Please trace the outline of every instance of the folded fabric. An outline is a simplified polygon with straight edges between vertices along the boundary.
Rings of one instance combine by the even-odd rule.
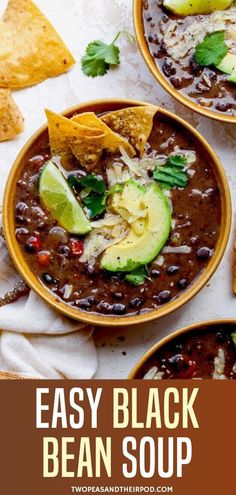
[[[28,295],[20,298],[14,302],[0,306],[0,361],[0,370],[18,373],[23,376],[53,379],[61,378],[76,379],[91,379],[97,369],[97,359],[95,347],[92,337],[93,328],[69,319],[56,312],[31,290]],[[4,240],[0,237],[0,298],[4,298],[5,294],[13,290],[21,280],[11,263]]]

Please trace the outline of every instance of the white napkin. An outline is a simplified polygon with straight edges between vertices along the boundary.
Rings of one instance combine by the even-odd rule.
[[[32,291],[27,295],[12,303],[0,307],[0,364],[0,369],[17,373],[24,376],[52,379],[64,378],[73,379],[91,379],[97,369],[97,357],[94,343],[92,337],[93,327],[80,324],[63,316],[56,312]],[[13,289],[15,284],[21,280],[12,265],[4,241],[0,237],[0,298]]]

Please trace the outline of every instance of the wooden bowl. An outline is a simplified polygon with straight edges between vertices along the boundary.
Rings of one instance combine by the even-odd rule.
[[[16,239],[14,230],[14,203],[16,184],[22,172],[24,165],[24,160],[36,144],[47,132],[47,124],[42,127],[29,139],[16,159],[9,175],[5,191],[3,205],[3,220],[5,236],[10,255],[18,271],[29,286],[40,296],[55,309],[67,316],[86,323],[110,327],[125,326],[142,323],[156,319],[166,315],[181,307],[200,291],[206,284],[215,271],[220,262],[225,250],[230,232],[231,222],[231,204],[229,188],[223,169],[219,160],[206,140],[189,124],[179,117],[162,108],[158,108],[158,111],[182,126],[184,131],[190,133],[204,150],[206,155],[213,166],[221,197],[222,216],[220,233],[214,255],[203,272],[188,289],[177,298],[171,301],[164,306],[144,314],[129,316],[117,317],[113,315],[109,317],[97,314],[90,314],[72,307],[61,301],[45,288],[31,271],[23,256],[21,249]],[[71,117],[74,113],[93,111],[99,113],[120,109],[126,107],[145,104],[142,102],[127,100],[99,100],[81,104],[67,110],[63,114]]]
[[[164,346],[172,341],[181,335],[197,331],[201,332],[202,331],[211,330],[211,328],[217,325],[221,326],[230,325],[236,325],[236,319],[217,319],[215,320],[209,320],[191,324],[180,329],[172,333],[157,343],[149,350],[143,355],[133,368],[128,377],[128,379],[135,379],[137,376],[142,366],[156,353],[161,350]]]
[[[236,123],[236,116],[232,116],[223,114],[217,112],[203,107],[184,95],[179,91],[174,88],[171,83],[169,83],[162,72],[157,66],[150,52],[148,44],[146,40],[145,35],[143,21],[143,0],[133,0],[133,15],[134,25],[136,36],[137,42],[141,53],[147,66],[157,81],[171,96],[187,107],[196,112],[206,117],[220,121],[234,123]]]

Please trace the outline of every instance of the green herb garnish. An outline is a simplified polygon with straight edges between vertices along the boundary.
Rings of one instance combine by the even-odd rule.
[[[105,210],[106,208],[106,196],[92,192],[92,193],[87,196],[83,201],[83,206],[84,206],[88,209],[90,213],[90,217],[93,218],[97,216],[102,214]]]
[[[132,43],[135,41],[133,36],[126,31],[119,31],[110,45],[98,40],[96,40],[88,44],[85,54],[82,58],[81,63],[82,69],[84,73],[88,76],[93,77],[101,76],[105,75],[110,68],[110,66],[116,66],[120,64],[120,58],[119,56],[120,52],[119,47],[115,45],[115,41],[116,42],[120,35],[125,35],[128,41]]]
[[[184,156],[176,155],[170,155],[167,160],[166,165],[171,167],[180,169],[182,170],[187,164],[187,160]]]
[[[236,332],[235,332],[231,334],[231,337],[236,348]]]
[[[187,161],[185,157],[177,155],[172,155],[174,156],[169,156],[164,166],[159,166],[154,170],[153,175],[154,180],[158,181],[163,189],[170,189],[176,187],[185,188],[188,182],[188,178],[186,173],[184,169],[187,163]]]
[[[98,193],[101,194],[105,193],[106,189],[106,186],[104,180],[96,176],[91,174],[92,175],[87,175],[83,177],[80,181],[81,186],[84,188],[89,188],[93,191]]]
[[[145,281],[149,276],[148,272],[147,267],[146,265],[143,265],[141,266],[129,273],[125,275],[125,280],[134,285],[139,285],[144,283]]]
[[[225,42],[225,37],[224,32],[218,31],[210,34],[206,35],[203,41],[197,45],[195,53],[195,59],[198,64],[202,66],[208,66],[213,65],[217,66],[223,59],[228,52],[228,48]]]

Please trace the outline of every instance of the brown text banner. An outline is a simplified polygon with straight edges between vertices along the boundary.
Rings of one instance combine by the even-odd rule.
[[[1,492],[5,495],[43,495],[81,493],[172,493],[176,495],[223,495],[233,493],[235,482],[234,468],[236,435],[235,430],[236,394],[235,381],[140,381],[101,380],[85,381],[9,381],[1,380],[0,385],[1,400],[0,417],[0,443],[1,453],[0,474]]]

